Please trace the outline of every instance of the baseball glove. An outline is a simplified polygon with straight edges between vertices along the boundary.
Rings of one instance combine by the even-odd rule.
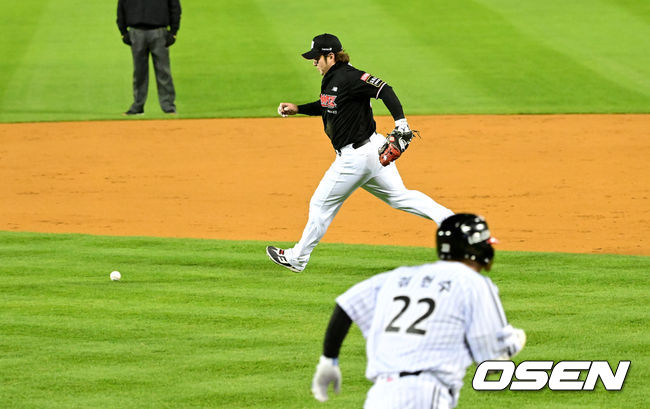
[[[407,149],[413,137],[414,133],[419,136],[419,131],[415,130],[401,131],[396,127],[391,133],[387,135],[386,140],[383,145],[379,149],[379,159],[382,166],[387,166],[392,162],[399,158],[403,152]]]

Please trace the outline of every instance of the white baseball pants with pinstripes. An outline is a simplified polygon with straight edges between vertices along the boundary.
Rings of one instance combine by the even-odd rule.
[[[399,375],[386,375],[379,377],[369,391],[364,405],[364,409],[450,409],[456,406],[456,401],[450,390],[442,385],[432,374],[425,373],[415,376],[409,376],[399,377]]]
[[[384,168],[380,163],[378,156],[378,149],[385,142],[385,137],[376,133],[371,136],[369,143],[356,149],[349,145],[341,149],[335,160],[325,174],[310,201],[309,217],[301,239],[294,247],[285,251],[285,255],[291,264],[299,268],[305,267],[313,250],[322,238],[343,203],[357,188],[361,187],[394,208],[408,212],[434,221],[438,224],[454,212],[437,203],[427,195],[415,190],[408,190],[405,186],[394,162]]]

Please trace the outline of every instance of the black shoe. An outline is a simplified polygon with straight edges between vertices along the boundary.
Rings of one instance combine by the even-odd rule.
[[[167,114],[172,115],[176,115],[177,113],[176,109],[175,108],[170,110],[165,110],[164,113]]]
[[[284,250],[273,246],[266,246],[266,252],[271,261],[292,271],[298,273],[303,271],[304,267],[296,267],[291,264],[287,259],[284,254]]]
[[[135,109],[131,108],[122,115],[124,115],[128,116],[139,115],[143,115],[144,113],[143,109],[137,110],[133,110]]]

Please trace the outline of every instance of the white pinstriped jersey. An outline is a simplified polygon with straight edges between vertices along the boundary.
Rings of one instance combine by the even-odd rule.
[[[367,364],[366,377],[374,382],[378,376],[400,372],[431,371],[442,384],[456,391],[460,390],[467,367],[474,361],[478,362],[499,357],[507,352],[507,347],[497,334],[507,323],[497,288],[489,278],[478,273],[460,262],[439,261],[432,264],[401,268],[374,276],[354,286],[336,299],[337,303],[360,328],[366,340]]]

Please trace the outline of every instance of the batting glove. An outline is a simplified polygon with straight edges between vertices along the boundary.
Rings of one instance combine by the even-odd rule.
[[[502,344],[503,348],[508,352],[499,358],[509,359],[515,356],[522,350],[526,343],[527,338],[524,330],[507,325],[500,331],[498,335],[498,339]]]
[[[323,402],[328,401],[328,396],[327,392],[330,384],[333,384],[333,389],[336,394],[340,393],[342,379],[342,375],[339,367],[337,358],[328,358],[324,356],[321,356],[313,379],[311,389],[314,396],[318,401]]]

